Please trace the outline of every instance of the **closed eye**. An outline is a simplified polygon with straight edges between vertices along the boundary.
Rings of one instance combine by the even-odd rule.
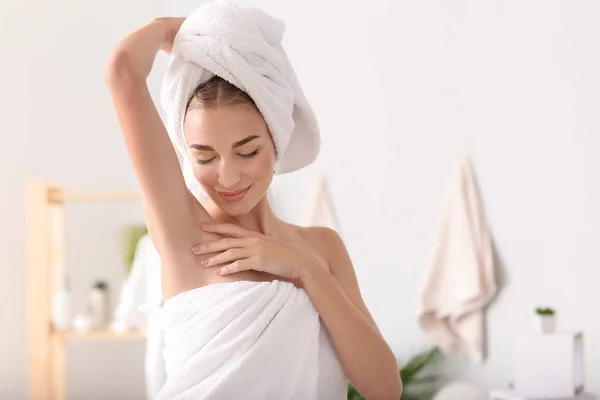
[[[259,153],[259,149],[247,154],[238,153],[239,156],[243,158],[251,158],[255,156]],[[205,165],[209,163],[217,157],[213,157],[212,159],[206,160],[197,159],[196,162],[201,165]]]
[[[251,158],[257,155],[259,151],[258,149],[248,154],[239,154],[241,157],[246,158]]]
[[[197,159],[196,162],[197,163],[201,165],[204,165],[210,163],[214,158],[214,157],[208,160],[203,160]]]

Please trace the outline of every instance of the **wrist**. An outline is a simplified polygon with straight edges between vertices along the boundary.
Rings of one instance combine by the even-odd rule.
[[[325,275],[329,274],[327,266],[323,261],[316,257],[305,263],[301,264],[299,275],[299,280],[302,282],[303,286],[309,285],[312,282],[323,279]]]
[[[167,18],[156,18],[148,25],[155,30],[156,38],[156,43],[157,51],[162,50],[168,53],[171,49],[176,32],[173,32],[172,26]]]

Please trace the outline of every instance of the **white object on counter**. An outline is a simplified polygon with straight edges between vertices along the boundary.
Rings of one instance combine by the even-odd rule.
[[[525,397],[516,393],[513,391],[495,390],[491,390],[489,400],[597,400],[597,397],[589,393],[582,393],[573,397],[568,397],[554,398],[556,397],[548,398],[539,398]]]
[[[571,398],[582,391],[584,387],[584,371],[583,332],[558,332],[550,334],[538,334],[521,336],[515,342],[513,359],[514,385],[515,392],[522,396],[534,398]]]
[[[93,327],[93,319],[90,314],[89,307],[86,311],[79,314],[74,318],[73,323],[73,328],[75,332],[82,333],[89,332]]]
[[[63,287],[54,295],[52,302],[52,321],[54,329],[58,331],[68,330],[71,326],[71,295],[69,285],[68,276],[65,274],[63,278]]]

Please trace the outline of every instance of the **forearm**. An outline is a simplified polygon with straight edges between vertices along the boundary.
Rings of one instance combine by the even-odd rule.
[[[312,301],[330,335],[334,347],[347,376],[357,390],[367,399],[396,399],[400,397],[402,384],[400,380],[397,362],[391,350],[381,335],[346,295],[333,276],[326,269],[319,267],[307,267],[302,277],[302,281],[305,289]]]

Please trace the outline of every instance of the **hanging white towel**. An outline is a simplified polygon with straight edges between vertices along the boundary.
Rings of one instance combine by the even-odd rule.
[[[479,363],[485,359],[485,342],[484,309],[497,292],[494,274],[493,246],[469,159],[465,156],[461,161],[458,173],[450,188],[446,202],[443,221],[433,256],[425,272],[423,281],[419,291],[418,310],[418,321],[423,330],[431,336],[447,354],[459,347],[463,347],[474,362]]]
[[[323,174],[320,174],[315,185],[312,195],[309,200],[309,204],[304,216],[303,225],[306,226],[325,226],[335,230],[341,235],[339,224],[325,178]]]

